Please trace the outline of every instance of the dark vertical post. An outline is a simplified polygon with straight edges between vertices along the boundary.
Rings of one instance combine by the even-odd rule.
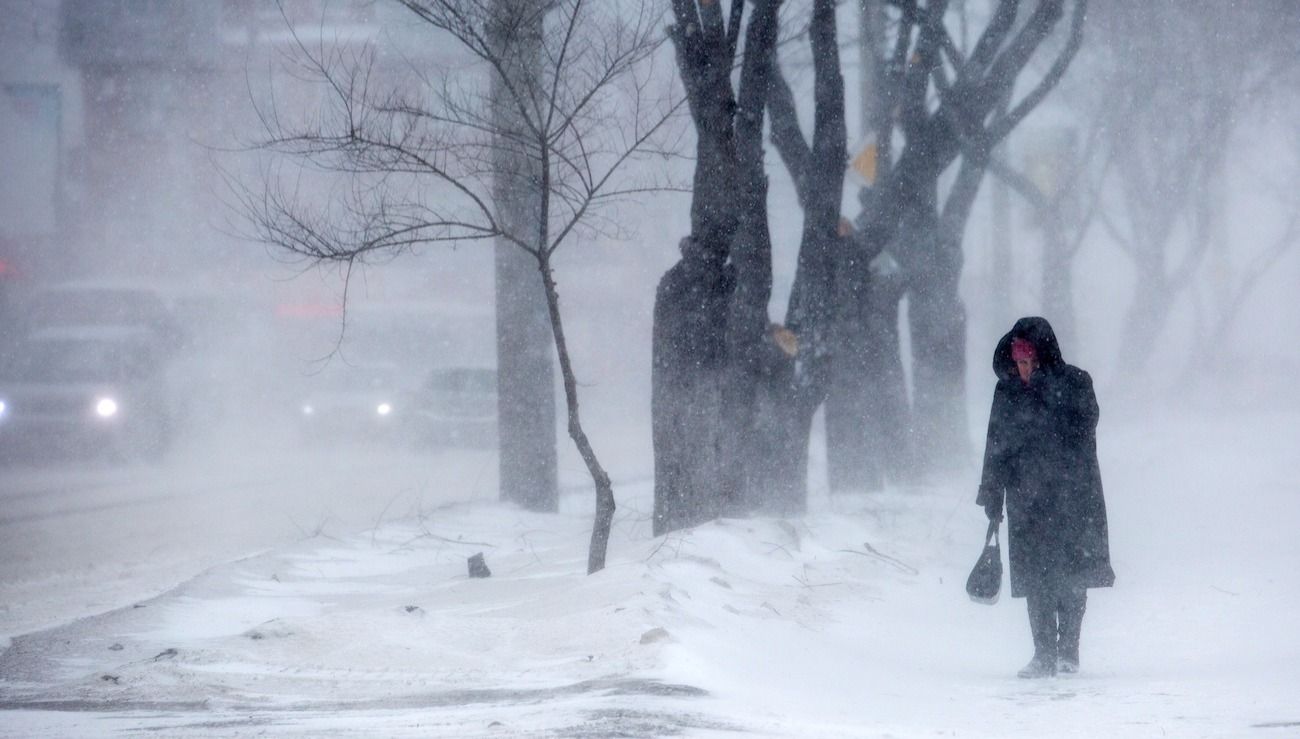
[[[495,284],[498,384],[499,481],[501,498],[535,511],[558,511],[557,453],[553,334],[537,258],[502,238],[495,246]],[[507,232],[532,238],[539,234],[542,183],[537,157],[529,155],[530,130],[521,103],[523,92],[538,86],[543,12],[527,0],[494,0],[490,37],[508,79],[493,75],[491,93],[498,143],[493,171],[496,215]]]

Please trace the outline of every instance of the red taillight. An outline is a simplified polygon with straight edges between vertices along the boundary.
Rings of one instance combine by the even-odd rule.
[[[296,303],[294,304],[280,304],[276,306],[275,311],[277,317],[286,318],[335,318],[343,315],[342,305],[329,303]]]

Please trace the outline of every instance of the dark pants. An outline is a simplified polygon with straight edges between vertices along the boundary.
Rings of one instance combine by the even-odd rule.
[[[1055,659],[1060,658],[1078,662],[1081,625],[1086,605],[1086,589],[1059,584],[1054,584],[1032,590],[1027,593],[1028,615],[1035,648],[1035,657]]]

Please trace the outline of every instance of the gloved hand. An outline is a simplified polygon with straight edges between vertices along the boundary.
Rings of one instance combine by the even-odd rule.
[[[991,502],[984,505],[987,518],[991,521],[1002,521],[1003,517],[1002,507],[1000,502]]]
[[[1029,389],[1050,408],[1060,407],[1066,396],[1067,388],[1065,378],[1058,372],[1039,369],[1032,375],[1029,384]]]

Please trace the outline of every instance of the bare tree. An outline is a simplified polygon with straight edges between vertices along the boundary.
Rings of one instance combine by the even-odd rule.
[[[1256,250],[1247,257],[1248,261],[1241,273],[1228,288],[1226,300],[1221,312],[1213,320],[1209,329],[1201,337],[1184,374],[1184,385],[1191,381],[1196,370],[1214,365],[1223,345],[1231,333],[1241,314],[1243,307],[1260,283],[1283,257],[1295,250],[1300,243],[1300,208],[1295,201],[1294,194],[1298,190],[1293,186],[1286,191],[1293,196],[1284,201],[1284,205],[1292,207],[1291,215],[1281,232],[1275,239]]]
[[[1300,156],[1280,158],[1271,151],[1283,176],[1276,178],[1265,175],[1259,178],[1271,200],[1275,200],[1283,216],[1283,223],[1277,234],[1259,243],[1237,242],[1222,246],[1209,266],[1213,276],[1210,281],[1210,291],[1218,300],[1212,300],[1208,310],[1204,309],[1198,295],[1193,295],[1198,321],[1192,352],[1176,392],[1183,392],[1215,370],[1236,371],[1223,365],[1233,360],[1224,356],[1224,347],[1241,321],[1245,307],[1262,283],[1276,273],[1275,268],[1280,261],[1300,248]],[[1293,121],[1300,103],[1300,85],[1300,65],[1292,63],[1288,72],[1276,78],[1271,102],[1284,127]],[[1300,58],[1300,38],[1290,42],[1297,55],[1290,58]],[[1300,12],[1291,18],[1300,32]]]
[[[941,468],[965,457],[969,444],[965,412],[965,311],[957,290],[963,262],[962,245],[965,226],[994,149],[1049,95],[1068,69],[1081,44],[1088,0],[1040,0],[1027,10],[1019,0],[1000,0],[990,4],[987,20],[968,51],[948,26],[953,15],[962,27],[969,21],[965,2],[952,9],[948,0],[889,0],[891,31],[877,66],[886,70],[879,88],[883,109],[892,113],[877,120],[877,183],[862,193],[864,208],[857,218],[857,262],[868,263],[887,250],[901,267],[909,304],[914,396],[911,418],[916,463],[924,468]],[[1023,95],[1015,96],[1017,83],[1043,47],[1057,46],[1051,62]],[[940,177],[960,158],[960,164],[951,185],[941,193]],[[845,293],[865,302],[870,290]],[[1069,8],[1069,21],[1063,34],[1056,32]],[[902,134],[902,149],[894,153],[894,135]],[[889,389],[887,377],[877,385]]]
[[[780,350],[772,341],[766,309],[772,286],[770,234],[768,228],[762,132],[771,56],[776,44],[780,0],[754,0],[746,23],[744,1],[733,0],[726,14],[717,0],[672,0],[675,23],[669,30],[697,137],[690,235],[681,242],[683,258],[660,279],[656,296],[652,353],[652,404],[655,463],[655,534],[659,534],[704,522],[724,512],[748,510],[747,483],[752,477],[754,411],[760,385]],[[731,79],[741,48],[741,27],[746,28],[738,83]]]
[[[965,325],[955,286],[960,272],[961,234],[991,150],[1050,92],[1077,51],[1086,0],[1075,0],[1067,42],[1036,86],[1011,106],[997,107],[1064,14],[1068,0],[1042,0],[1022,19],[1017,1],[999,2],[976,48],[967,56],[958,49],[945,26],[948,1],[894,1],[897,30],[881,93],[887,101],[879,157],[882,171],[855,232],[846,238],[840,230],[839,204],[846,160],[844,97],[833,3],[813,0],[808,34],[813,50],[815,117],[812,142],[805,141],[794,115],[793,93],[783,82],[775,62],[778,0],[723,4],[709,0],[675,0],[673,38],[699,141],[690,238],[683,244],[683,259],[661,280],[656,312],[656,533],[692,524],[726,511],[796,513],[804,508],[808,421],[831,387],[850,321],[874,310],[870,267],[909,217],[920,236],[901,260],[909,268],[919,417],[925,417],[932,459],[965,447],[963,382]],[[771,114],[773,138],[796,183],[805,218],[797,275],[785,327],[767,324],[772,268],[761,135],[764,108]],[[945,202],[938,199],[939,177],[961,156],[962,166]],[[751,7],[737,88],[731,78],[745,8]],[[684,335],[690,330],[711,337],[700,352],[686,353]],[[897,126],[907,142],[896,158],[888,145]],[[839,371],[861,370],[861,363],[841,361]]]
[[[1037,161],[1018,169],[1003,157],[996,154],[989,159],[989,170],[999,182],[1018,195],[1029,208],[1042,237],[1041,293],[1043,315],[1050,317],[1058,338],[1067,342],[1075,337],[1076,319],[1073,296],[1073,261],[1086,243],[1086,238],[1096,222],[1103,195],[1102,185],[1114,163],[1113,152],[1102,144],[1102,133],[1110,123],[1124,115],[1123,109],[1109,108],[1094,117],[1081,152],[1077,147],[1073,129],[1059,130],[1045,161]]]
[[[259,111],[266,130],[258,149],[271,158],[260,188],[239,190],[244,210],[260,240],[304,260],[339,263],[347,271],[371,258],[387,259],[435,244],[502,240],[532,259],[542,285],[567,405],[568,431],[591,475],[596,492],[596,511],[587,572],[603,569],[615,502],[612,485],[581,425],[576,376],[567,346],[553,262],[557,249],[578,231],[601,232],[608,224],[599,219],[602,206],[668,185],[656,167],[638,169],[630,164],[663,153],[659,147],[680,102],[657,86],[653,59],[662,42],[658,26],[660,13],[649,0],[624,2],[491,0],[402,0],[401,4],[427,26],[429,44],[455,43],[469,64],[454,71],[408,68],[409,80],[388,80],[377,65],[373,46],[355,54],[340,48],[299,43],[295,60],[301,73],[324,87],[322,108],[294,124],[273,108]],[[496,206],[503,192],[536,208],[533,217],[520,219]],[[302,184],[311,172],[327,175],[329,187],[306,191]],[[525,67],[538,74],[518,74]]]
[[[906,283],[893,255],[849,249],[838,262],[835,351],[830,358],[825,414],[828,482],[832,490],[879,490],[887,478],[898,481],[910,466],[910,412],[898,330],[899,305]],[[859,129],[865,148],[852,152],[854,169],[869,185],[863,192],[869,197],[890,164],[895,107],[887,40],[892,22],[887,12],[888,0],[858,0]]]
[[[774,57],[767,99],[772,141],[794,182],[804,219],[796,271],[784,325],[793,338],[794,352],[779,364],[781,368],[764,387],[766,401],[758,407],[771,418],[764,426],[768,443],[752,463],[760,467],[762,487],[754,493],[760,507],[783,512],[801,511],[805,506],[808,445],[813,415],[827,397],[831,384],[833,362],[841,355],[842,344],[858,332],[845,331],[838,291],[854,289],[851,280],[853,265],[845,256],[848,223],[841,218],[841,203],[847,159],[845,96],[840,64],[836,11],[834,0],[814,0],[807,34],[814,74],[814,113],[811,139],[806,138],[799,125],[794,94]]]
[[[1177,301],[1191,287],[1208,254],[1222,247],[1215,236],[1228,194],[1222,188],[1222,176],[1232,157],[1231,137],[1268,94],[1289,89],[1282,72],[1296,69],[1300,15],[1294,3],[1262,2],[1230,7],[1220,3],[1153,0],[1137,4],[1113,1],[1100,3],[1096,21],[1105,56],[1106,106],[1126,112],[1106,125],[1104,143],[1116,165],[1110,170],[1119,195],[1100,209],[1100,221],[1136,269],[1137,287],[1124,320],[1124,366],[1115,370],[1129,376],[1145,368]]]

